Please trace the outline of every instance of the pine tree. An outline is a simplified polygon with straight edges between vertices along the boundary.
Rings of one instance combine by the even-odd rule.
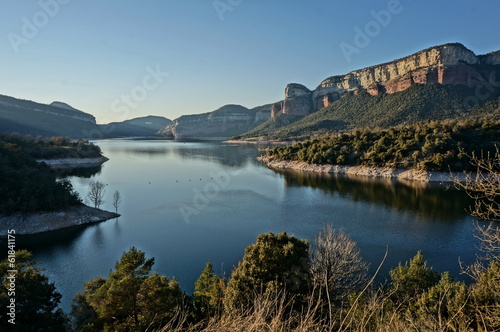
[[[195,284],[195,288],[194,297],[196,306],[201,311],[203,316],[206,316],[216,312],[222,308],[224,281],[214,273],[212,264],[209,260]]]
[[[427,267],[427,263],[424,259],[422,252],[419,250],[415,256],[403,265],[400,262],[397,267],[392,269],[389,273],[391,278],[395,296],[400,300],[414,299],[419,295],[437,283],[440,275],[431,268]]]
[[[154,263],[154,258],[146,259],[144,252],[132,247],[129,251],[125,252],[115,265],[115,269],[111,271],[108,278],[98,277],[85,284],[84,293],[77,294],[73,300],[73,307],[72,314],[75,327],[85,331],[143,331],[147,329],[160,328],[173,318],[175,312],[182,301],[183,294],[178,283],[175,279],[171,280],[167,277],[156,274],[149,275]]]
[[[63,331],[67,322],[67,318],[61,309],[58,305],[62,296],[56,289],[54,283],[50,283],[48,277],[41,273],[42,269],[36,267],[36,263],[32,259],[32,254],[25,250],[15,252],[15,271],[15,294],[9,294],[11,280],[7,279],[12,273],[7,272],[12,269],[7,259],[0,263],[0,275],[2,279],[2,283],[0,289],[0,305],[3,309],[0,312],[0,330],[11,331]],[[12,318],[7,315],[7,307],[13,297],[15,300],[15,326],[7,321]]]
[[[309,245],[307,241],[297,239],[293,236],[288,236],[285,232],[275,235],[271,233],[258,235],[256,243],[246,247],[243,259],[233,272],[229,281],[224,299],[225,309],[230,313],[243,311],[251,307],[256,294],[269,295],[284,291],[297,302],[302,300],[308,290],[309,274]]]

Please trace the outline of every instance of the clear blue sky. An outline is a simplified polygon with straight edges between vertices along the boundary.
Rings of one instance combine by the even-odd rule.
[[[460,42],[479,55],[500,49],[499,28],[500,0],[399,0],[324,0],[119,0],[48,0],[32,1],[2,0],[0,27],[0,94],[47,103],[58,100],[95,115],[99,124],[152,114],[173,119],[181,115],[212,111],[225,104],[240,104],[249,108],[281,100],[287,83],[301,83],[312,89],[327,77],[402,57],[428,47],[449,42]],[[358,44],[358,52],[346,57],[340,46],[343,42],[355,46],[356,27],[364,31],[367,26],[371,28],[368,45]],[[376,22],[371,13],[389,8],[393,11],[383,24]],[[155,79],[149,72],[160,70]],[[126,95],[133,96],[127,102]]]

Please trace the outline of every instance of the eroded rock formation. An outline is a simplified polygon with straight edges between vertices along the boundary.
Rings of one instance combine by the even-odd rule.
[[[302,85],[293,83],[288,85],[285,90],[285,100],[272,106],[272,117],[279,113],[298,115],[306,115],[325,107],[346,93],[351,92],[357,93],[365,91],[372,95],[383,93],[393,93],[405,90],[415,84],[458,84],[473,87],[490,83],[499,83],[500,75],[495,72],[500,69],[500,51],[478,56],[461,44],[455,43],[429,48],[421,51],[404,58],[354,71],[344,75],[333,76],[323,80],[315,90],[311,91]]]

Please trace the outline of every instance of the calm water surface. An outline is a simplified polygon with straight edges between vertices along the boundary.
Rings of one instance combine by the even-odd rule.
[[[255,241],[259,233],[285,231],[300,238],[312,239],[315,233],[327,222],[348,233],[360,245],[363,257],[370,261],[374,271],[388,247],[388,256],[379,279],[384,280],[389,268],[414,256],[417,250],[422,250],[430,265],[440,271],[448,270],[458,277],[459,271],[458,258],[467,263],[475,259],[477,242],[472,235],[472,219],[465,213],[465,207],[470,203],[462,193],[442,186],[430,187],[421,184],[413,185],[396,184],[390,181],[317,174],[272,171],[256,161],[255,157],[262,153],[263,146],[240,146],[215,142],[195,142],[107,140],[97,142],[109,160],[96,175],[84,177],[69,177],[82,198],[86,195],[89,181],[98,180],[107,184],[106,201],[103,208],[112,210],[112,195],[116,189],[122,194],[121,218],[89,226],[18,239],[18,245],[32,250],[36,259],[63,295],[62,307],[69,312],[71,300],[75,293],[83,289],[83,283],[99,275],[106,276],[124,251],[134,246],[146,252],[147,257],[155,257],[154,271],[176,277],[185,291],[191,294],[196,279],[207,261],[211,260],[216,271],[229,276],[231,269],[242,257],[244,248]]]

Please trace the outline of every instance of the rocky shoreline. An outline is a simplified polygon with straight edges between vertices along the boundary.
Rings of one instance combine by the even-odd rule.
[[[343,174],[357,176],[363,176],[381,178],[427,182],[452,182],[456,179],[462,180],[466,177],[463,173],[433,172],[400,169],[384,168],[361,166],[347,166],[324,164],[310,164],[300,161],[292,161],[278,160],[269,155],[264,155],[256,158],[272,169],[282,170],[289,169],[310,172],[316,172],[338,174]]]
[[[67,169],[87,167],[96,167],[101,165],[105,162],[109,160],[109,159],[103,156],[93,158],[72,158],[50,159],[37,159],[36,161],[40,163],[42,162],[46,164],[53,169]]]
[[[119,217],[120,215],[116,213],[98,209],[83,205],[79,205],[62,210],[51,212],[43,212],[27,214],[15,214],[8,216],[0,216],[0,237],[6,236],[9,229],[14,229],[16,235],[24,235],[41,233],[70,227],[96,223]]]
[[[294,142],[288,141],[281,141],[265,140],[261,141],[255,140],[228,140],[223,142],[223,143],[236,144],[258,144],[281,145],[285,146],[290,145]]]

